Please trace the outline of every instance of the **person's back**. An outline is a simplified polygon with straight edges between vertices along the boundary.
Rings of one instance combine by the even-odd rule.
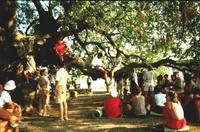
[[[159,106],[163,107],[165,102],[166,102],[166,94],[160,92],[160,93],[155,94],[155,102],[157,106]]]
[[[132,103],[133,111],[135,115],[146,115],[147,112],[146,111],[145,104],[145,100],[144,96],[140,95],[138,96],[134,96],[133,99]]]
[[[177,94],[173,91],[169,91],[171,92],[168,92],[166,98],[167,102],[166,102],[164,107],[163,110],[163,116],[165,124],[168,128],[175,129],[180,129],[186,126],[186,121],[184,117],[184,112],[182,107],[180,103],[177,98]]]
[[[107,99],[105,101],[103,106],[104,108],[103,107],[104,113],[104,115],[109,118],[117,118],[121,116],[122,114],[122,100],[121,102],[120,98],[117,97],[116,94],[114,95],[113,96],[111,91],[111,96]],[[117,93],[116,91],[115,93]]]

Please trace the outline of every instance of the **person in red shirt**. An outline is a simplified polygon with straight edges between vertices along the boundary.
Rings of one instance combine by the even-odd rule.
[[[108,97],[105,101],[103,105],[103,110],[105,117],[110,118],[117,118],[121,117],[122,113],[122,102],[120,98],[116,96],[118,96],[118,94],[116,90],[114,91],[115,90],[111,91],[111,96]]]
[[[178,102],[177,94],[173,91],[169,91],[166,96],[166,101],[165,105],[163,109],[163,113],[164,123],[166,126],[167,127],[173,129],[180,129],[186,126],[186,121],[184,117],[184,112],[182,107],[179,101]]]
[[[64,55],[68,55],[71,51],[71,49],[67,46],[66,42],[60,39],[55,45],[54,48],[56,52],[59,56],[62,62],[63,60],[64,62]]]

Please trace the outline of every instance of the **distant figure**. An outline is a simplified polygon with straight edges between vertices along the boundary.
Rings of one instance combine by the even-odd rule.
[[[144,86],[144,80],[143,75],[144,77],[144,72],[142,68],[141,71],[137,74],[138,76],[138,85],[142,90],[143,92],[143,86],[144,88],[143,84]]]
[[[166,126],[167,127],[173,129],[180,129],[186,126],[186,121],[184,117],[184,112],[182,107],[177,97],[177,94],[173,91],[169,91],[166,96],[166,101],[165,105],[163,109],[163,113],[164,123]]]
[[[106,84],[107,93],[109,90],[109,83],[107,74],[108,70],[106,68],[103,64],[102,60],[101,59],[103,55],[102,53],[98,53],[96,57],[94,57],[91,63],[92,66],[95,70],[96,68],[96,71],[98,75],[102,75],[102,73]]]
[[[131,82],[130,88],[130,92],[133,93],[134,91],[138,86],[138,78],[136,72],[135,74],[135,70],[132,75],[130,81],[131,79],[130,84]]]
[[[169,76],[170,75],[166,74],[165,73],[163,82],[163,86],[165,89],[169,89],[171,84],[170,79],[169,81]]]
[[[145,106],[145,98],[142,94],[141,88],[137,88],[135,91],[135,95],[134,95],[131,97],[130,104],[127,104],[127,111],[124,113],[129,117],[145,117],[147,113]]]
[[[90,76],[88,76],[87,81],[88,89],[91,89],[91,85],[92,79]]]
[[[67,99],[66,95],[67,87],[68,73],[65,69],[64,67],[64,63],[62,62],[60,62],[59,66],[60,66],[59,70],[56,73],[55,82],[54,91],[55,89],[55,94],[57,97],[57,103],[59,103],[59,120],[61,121],[68,120],[68,110],[67,103],[66,99]]]
[[[143,77],[144,79],[144,93],[145,99],[147,104],[151,102],[148,102],[152,99],[154,90],[154,86],[153,75],[152,67],[150,67],[149,66],[148,71],[145,72]]]
[[[180,78],[179,73],[180,72],[174,72],[175,78],[174,85],[174,89],[177,91],[183,91],[183,86],[184,88],[183,82],[184,81]]]
[[[122,113],[122,102],[118,96],[117,98],[118,94],[117,91],[113,90],[110,92],[111,97],[110,95],[105,101],[103,107],[103,109],[105,117],[110,118],[117,118],[121,117]]]

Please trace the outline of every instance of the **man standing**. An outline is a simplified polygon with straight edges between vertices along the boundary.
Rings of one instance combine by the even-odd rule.
[[[151,70],[153,70],[151,66],[149,68],[148,66],[148,71],[145,72],[143,77],[144,81],[144,94],[146,102],[147,103],[149,103],[150,99],[153,97],[154,87],[153,75],[153,71]]]
[[[68,73],[65,69],[64,67],[64,63],[62,61],[59,65],[60,67],[56,74],[56,76],[55,81],[56,79],[54,90],[55,88],[55,93],[57,96],[57,103],[59,103],[59,117],[60,121],[68,120],[68,110],[66,98],[66,91],[67,89],[66,84],[67,86]]]

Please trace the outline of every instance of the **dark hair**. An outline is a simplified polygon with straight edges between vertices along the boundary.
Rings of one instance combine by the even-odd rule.
[[[178,103],[178,100],[176,92],[171,90],[171,91],[168,92],[167,95],[170,99],[172,102]]]
[[[100,52],[101,53],[98,53],[97,57],[100,58],[104,55]]]
[[[40,74],[42,77],[43,73],[44,75],[45,69],[42,69],[41,71],[40,69]]]
[[[137,95],[141,93],[141,88],[137,87],[135,90],[135,95]]]

